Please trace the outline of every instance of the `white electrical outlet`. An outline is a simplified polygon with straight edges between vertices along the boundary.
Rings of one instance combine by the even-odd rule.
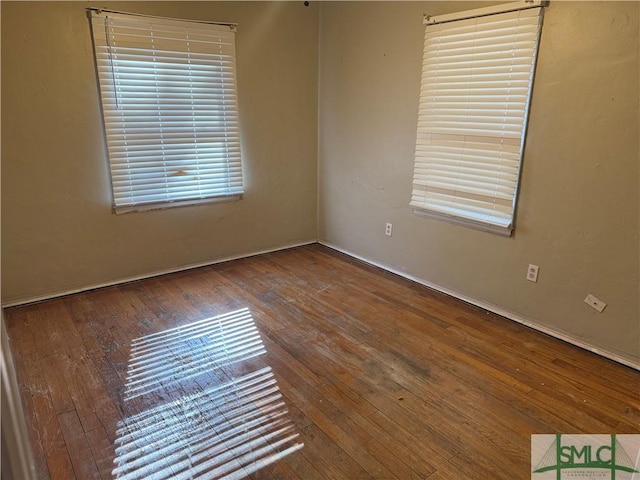
[[[526,277],[527,280],[533,282],[537,282],[539,267],[539,266],[531,264],[529,264],[528,267]]]
[[[607,304],[604,302],[600,300],[592,294],[588,294],[584,301],[586,303],[597,311],[601,313],[603,311]]]
[[[386,223],[386,225],[385,234],[388,236],[392,236],[392,232],[393,226],[391,223]]]

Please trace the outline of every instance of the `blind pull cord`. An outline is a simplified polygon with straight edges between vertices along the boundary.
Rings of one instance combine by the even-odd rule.
[[[119,100],[119,94],[116,82],[115,73],[114,63],[113,58],[113,50],[109,33],[109,18],[107,15],[105,18],[105,32],[106,40],[108,51],[109,61],[111,72],[116,104],[116,109],[120,110],[122,107]]]

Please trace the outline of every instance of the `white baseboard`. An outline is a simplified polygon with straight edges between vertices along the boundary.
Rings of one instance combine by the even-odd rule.
[[[328,242],[318,240],[318,243],[364,262],[395,274],[412,281],[470,304],[474,305],[548,335],[594,353],[601,356],[636,370],[640,371],[640,364],[616,354],[594,346],[581,340],[575,338],[568,334],[537,323],[518,314],[506,310],[496,305],[467,296],[418,277],[411,275],[380,262],[374,261],[341,248]]]
[[[130,277],[126,277],[103,283],[90,285],[68,290],[51,292],[45,295],[14,300],[2,305],[2,308],[6,308],[49,300],[55,298],[83,292],[111,286],[123,284],[187,270],[208,266],[258,255],[270,253],[306,245],[317,243],[316,239],[308,241],[288,244],[274,248],[257,251],[221,258],[215,260],[193,264],[186,265],[174,268],[151,272],[136,276]]]
[[[151,272],[138,276],[122,278],[117,280],[64,291],[52,292],[46,295],[15,300],[1,306],[5,308],[43,301],[64,296],[164,275],[239,259],[288,249],[311,244],[318,243],[364,262],[395,274],[470,304],[474,305],[548,335],[589,351],[636,370],[640,371],[640,364],[616,354],[577,339],[568,334],[537,323],[518,314],[506,310],[496,305],[467,296],[418,277],[406,273],[386,264],[369,259],[324,241],[309,240],[309,241],[287,244],[279,247],[226,257],[210,261],[158,271]]]

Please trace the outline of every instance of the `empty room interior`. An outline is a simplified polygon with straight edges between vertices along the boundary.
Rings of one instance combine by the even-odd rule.
[[[2,479],[34,479],[491,479],[604,478],[633,477],[640,468],[640,425],[640,2],[310,1],[1,1],[1,135]],[[606,437],[608,457],[567,459],[559,454],[570,433]],[[594,477],[581,477],[588,462]]]

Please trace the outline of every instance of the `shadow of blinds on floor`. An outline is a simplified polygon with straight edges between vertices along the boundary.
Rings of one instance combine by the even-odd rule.
[[[118,424],[114,476],[117,480],[148,479],[239,479],[303,447],[292,423],[271,368],[267,366],[260,368],[249,366],[250,372],[237,373],[240,364],[267,352],[249,310],[245,308],[133,340],[124,396],[128,416]]]

